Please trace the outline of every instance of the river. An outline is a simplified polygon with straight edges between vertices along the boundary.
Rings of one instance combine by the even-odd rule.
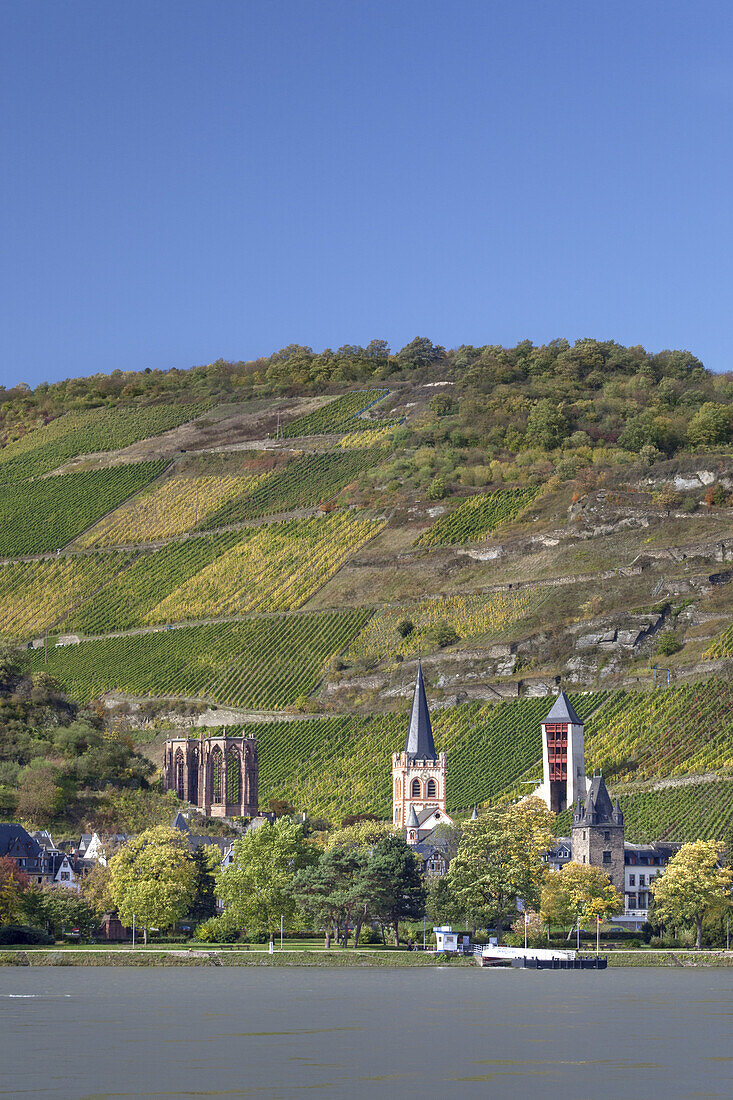
[[[535,972],[519,970],[226,968],[135,969],[101,968],[5,968],[0,971],[0,1097],[76,1100],[111,1098],[340,1097],[536,1097],[548,1100],[733,1097],[733,970],[616,968],[603,972]]]

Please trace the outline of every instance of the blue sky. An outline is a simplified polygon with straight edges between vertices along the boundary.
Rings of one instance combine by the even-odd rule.
[[[659,348],[688,347],[714,370],[730,369],[733,250],[733,9],[729,3],[445,0],[180,0],[113,3],[28,0],[4,5],[0,19],[2,262],[0,266],[0,381],[7,385],[121,369],[184,367],[220,358],[252,358],[296,341],[319,348],[386,338],[396,350],[419,333],[448,346],[591,336]]]

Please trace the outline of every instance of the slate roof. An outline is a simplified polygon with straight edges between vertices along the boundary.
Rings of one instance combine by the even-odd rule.
[[[420,824],[414,806],[411,806],[406,823],[406,828],[418,828]]]
[[[585,799],[579,798],[574,815],[573,824],[604,825],[602,824],[623,825],[623,816],[617,799],[615,805],[611,800],[603,776],[594,776],[591,781],[590,788]]]
[[[419,662],[415,686],[409,726],[404,750],[409,757],[417,759],[437,759],[433,738],[429,710],[426,697],[421,665]]]
[[[544,720],[544,723],[552,722],[561,723],[565,722],[580,725],[584,725],[565,692],[561,691],[557,697],[550,711]]]
[[[7,856],[12,849],[14,855],[22,854],[35,857],[40,855],[41,849],[37,841],[19,824],[6,823],[0,825],[0,857]]]

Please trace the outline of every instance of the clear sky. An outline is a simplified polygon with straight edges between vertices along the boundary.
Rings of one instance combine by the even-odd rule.
[[[731,368],[733,222],[733,5],[728,2],[581,0],[123,0],[6,0],[0,11],[0,245],[0,380],[7,385],[120,369],[184,367],[222,357],[247,360],[295,341],[319,348],[386,338],[395,350],[418,334],[448,346],[587,336],[660,348],[688,347],[716,371]]]

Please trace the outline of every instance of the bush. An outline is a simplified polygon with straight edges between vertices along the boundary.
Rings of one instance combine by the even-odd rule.
[[[30,926],[12,925],[0,926],[0,945],[4,946],[11,945],[51,945],[55,942],[53,937],[49,935],[44,931]]]
[[[460,640],[460,637],[454,628],[448,623],[444,621],[435,624],[429,633],[429,637],[438,648],[444,648],[454,644]]]
[[[446,484],[444,479],[437,475],[431,482],[427,490],[427,498],[432,501],[443,499],[446,494]]]
[[[656,650],[657,654],[665,656],[669,656],[678,653],[682,648],[682,644],[676,634],[673,631],[669,630],[661,633],[657,641]]]
[[[411,620],[406,618],[399,621],[396,628],[399,634],[402,638],[406,638],[415,630],[414,624]]]
[[[241,930],[232,925],[231,921],[227,920],[226,916],[217,916],[208,919],[197,926],[194,932],[194,938],[200,942],[207,943],[233,943],[239,941],[241,937]]]

